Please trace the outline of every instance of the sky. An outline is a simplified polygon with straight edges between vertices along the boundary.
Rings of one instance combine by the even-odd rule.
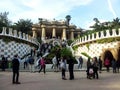
[[[73,24],[75,24],[78,28],[89,29],[91,28],[88,28],[94,24],[93,18],[98,18],[98,19],[100,22],[111,21],[116,18],[120,18],[120,0],[0,0],[0,12],[9,12],[8,18],[14,23],[15,22],[19,21],[19,19],[32,19],[30,20],[34,23],[38,23],[38,18],[44,18],[50,20],[56,19],[57,20],[65,20],[66,15],[70,15],[71,17],[70,23]]]

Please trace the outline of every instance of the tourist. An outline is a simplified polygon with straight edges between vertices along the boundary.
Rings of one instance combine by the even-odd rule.
[[[65,76],[66,68],[66,61],[65,57],[63,57],[65,58],[61,57],[60,67],[62,71],[62,79],[65,80],[66,80],[66,74]]]
[[[13,61],[12,59],[12,64],[13,76],[12,83],[15,84],[20,84],[19,79],[19,69],[20,63],[18,59],[18,55],[15,55]]]
[[[68,57],[68,61],[67,59],[68,63],[69,75],[70,76],[69,79],[72,80],[74,79],[74,72],[73,74],[74,66],[74,61],[73,57]]]
[[[113,73],[116,73],[116,61],[113,57],[112,63]]]
[[[101,57],[100,55],[98,60],[99,66],[99,73],[101,73],[102,69],[102,63],[103,63],[101,59]]]
[[[107,70],[107,72],[109,72],[110,62],[111,61],[107,58],[106,57],[104,64],[105,62],[105,66]]]
[[[44,75],[46,73],[45,68],[46,70],[46,63],[45,65],[46,62],[44,57],[42,57],[40,61],[41,68],[40,69],[38,72],[40,73],[43,68]]]
[[[1,65],[2,71],[5,71],[6,65],[5,58],[2,54],[1,56],[2,58]]]
[[[34,59],[31,55],[28,59],[30,72],[34,72]]]
[[[94,57],[93,60],[94,60],[93,63],[93,67],[94,77],[92,77],[98,79],[99,78],[98,73],[98,69],[99,65],[97,59],[97,57]]]
[[[82,69],[83,61],[83,59],[81,55],[79,59],[78,69]]]

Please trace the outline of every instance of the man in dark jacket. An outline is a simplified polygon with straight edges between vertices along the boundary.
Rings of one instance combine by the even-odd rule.
[[[12,83],[15,84],[20,84],[20,82],[18,82],[19,80],[18,81],[19,77],[19,66],[20,64],[18,59],[18,55],[15,55],[13,60],[12,61],[12,66],[13,74],[13,78]]]
[[[69,79],[72,80],[74,79],[74,71],[73,73],[74,66],[74,62],[73,57],[68,57],[68,63],[69,75],[70,75]]]

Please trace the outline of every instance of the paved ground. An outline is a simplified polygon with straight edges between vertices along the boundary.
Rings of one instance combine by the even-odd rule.
[[[100,74],[99,75],[99,79],[91,79],[93,80],[86,79],[86,72],[84,71],[78,71],[74,72],[75,76],[75,80],[69,80],[69,74],[67,71],[66,75],[68,80],[62,80],[61,77],[61,72],[56,72],[58,73],[52,72],[47,72],[44,76],[43,72],[40,73],[20,72],[20,80],[21,84],[19,85],[13,85],[11,81],[12,76],[12,72],[1,72],[0,70],[0,90],[120,90],[120,73],[118,74],[114,74],[111,72],[108,73],[104,71]]]

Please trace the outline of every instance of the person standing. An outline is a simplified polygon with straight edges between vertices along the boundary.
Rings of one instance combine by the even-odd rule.
[[[5,58],[2,54],[2,60],[1,65],[2,71],[5,71],[5,67],[6,69],[5,65],[6,67],[5,62]]]
[[[109,72],[110,62],[111,61],[107,58],[106,57],[104,64],[105,62],[105,66],[107,70],[107,72]]]
[[[13,76],[12,83],[15,84],[20,84],[19,79],[19,69],[20,63],[18,59],[18,55],[17,54],[13,57],[15,58],[12,60],[12,66]]]
[[[101,57],[100,55],[98,60],[99,66],[99,73],[101,73],[102,69],[102,63],[103,63],[101,59]]]
[[[72,80],[74,79],[74,75],[73,71],[74,65],[74,61],[73,57],[69,57],[68,59],[68,63],[69,75],[70,76],[69,79]]]
[[[80,55],[79,62],[78,69],[81,68],[82,70],[83,60],[82,55],[81,57]]]
[[[65,76],[66,68],[66,61],[65,57],[63,57],[65,58],[61,57],[60,67],[62,71],[62,79],[65,80],[66,80],[66,74]]]

